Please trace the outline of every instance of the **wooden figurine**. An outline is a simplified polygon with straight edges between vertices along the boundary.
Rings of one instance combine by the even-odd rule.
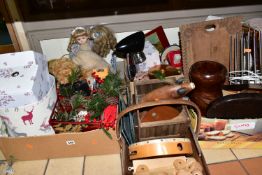
[[[145,102],[161,100],[167,99],[178,98],[185,96],[188,93],[195,88],[195,87],[194,83],[183,83],[180,85],[167,85],[156,89],[148,93],[144,96],[142,97],[141,102]]]

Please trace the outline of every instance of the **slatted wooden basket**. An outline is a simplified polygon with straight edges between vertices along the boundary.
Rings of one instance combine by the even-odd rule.
[[[138,122],[135,127],[135,131],[137,136],[137,142],[145,141],[154,139],[169,138],[188,138],[190,141],[192,146],[193,154],[192,156],[202,165],[204,174],[208,175],[209,173],[206,163],[198,143],[196,136],[199,130],[200,118],[200,112],[197,106],[193,103],[187,100],[170,99],[168,100],[164,100],[148,102],[140,103],[130,106],[122,111],[118,116],[117,121],[116,132],[119,139],[120,149],[122,164],[122,170],[123,174],[133,174],[129,167],[133,167],[133,163],[130,159],[130,155],[129,151],[128,146],[124,139],[121,135],[120,127],[121,119],[129,113],[132,113],[132,116],[137,118]],[[149,111],[157,107],[162,107],[166,106],[177,109],[180,113],[174,118],[170,120],[151,122],[144,122],[140,119],[144,112]],[[197,119],[197,124],[196,128],[194,132],[191,126],[189,114],[189,109],[192,108],[195,110]]]

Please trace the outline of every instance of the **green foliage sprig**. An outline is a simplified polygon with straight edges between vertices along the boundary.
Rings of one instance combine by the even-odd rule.
[[[117,97],[119,95],[121,86],[123,83],[123,82],[120,77],[119,74],[120,73],[113,74],[111,71],[106,77],[104,80],[104,81],[100,86],[100,88],[106,96],[111,97]]]
[[[70,112],[65,111],[62,113],[57,114],[57,120],[62,121],[70,121],[74,119],[74,115],[75,117],[79,111],[79,108],[81,108],[90,112],[91,112],[91,115],[90,120],[99,119],[99,118],[102,114],[104,110],[109,104],[108,100],[107,99],[111,97],[118,97],[120,92],[121,87],[123,83],[118,73],[115,74],[111,72],[107,75],[102,84],[100,84],[96,90],[99,92],[91,94],[88,98],[84,97],[82,94],[74,92],[72,87],[71,89],[71,85],[73,87],[73,83],[74,83],[78,80],[80,72],[77,70],[73,70],[69,78],[69,84],[70,88],[66,87],[60,86],[60,91],[61,95],[66,97],[70,99],[70,105],[72,109]]]
[[[153,73],[154,77],[160,80],[164,80],[165,78],[165,74],[161,72],[163,71],[158,70],[159,71],[154,71]]]
[[[102,94],[98,93],[96,94],[95,94],[88,100],[87,105],[87,110],[93,112],[93,115],[89,118],[92,120],[101,116],[103,112],[103,111],[108,105],[108,103],[106,103],[105,98]]]
[[[80,79],[81,75],[81,71],[79,67],[76,68],[71,70],[71,73],[68,78],[68,82],[69,82],[68,84],[60,85],[59,90],[61,95],[66,97],[70,97],[75,94],[73,86],[75,82],[76,82]]]

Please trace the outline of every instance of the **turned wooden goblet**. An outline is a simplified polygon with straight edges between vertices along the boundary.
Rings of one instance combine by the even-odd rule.
[[[206,116],[206,109],[209,103],[214,100],[223,95],[222,92],[222,87],[225,81],[227,73],[227,69],[224,65],[214,61],[200,61],[195,63],[190,67],[189,74],[190,81],[192,81],[195,85],[195,89],[191,92],[190,97],[191,100],[197,104],[201,111],[202,116]]]

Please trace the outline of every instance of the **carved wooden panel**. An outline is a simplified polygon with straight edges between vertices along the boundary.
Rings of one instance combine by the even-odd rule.
[[[201,22],[197,23],[181,25],[180,29],[181,45],[183,61],[183,68],[184,74],[188,79],[188,75],[191,65],[198,61],[208,60],[212,61],[216,61],[225,65],[228,70],[229,65],[230,47],[230,36],[235,36],[237,32],[241,32],[241,23],[242,17],[238,16],[234,17],[229,17],[224,19],[208,21]]]

